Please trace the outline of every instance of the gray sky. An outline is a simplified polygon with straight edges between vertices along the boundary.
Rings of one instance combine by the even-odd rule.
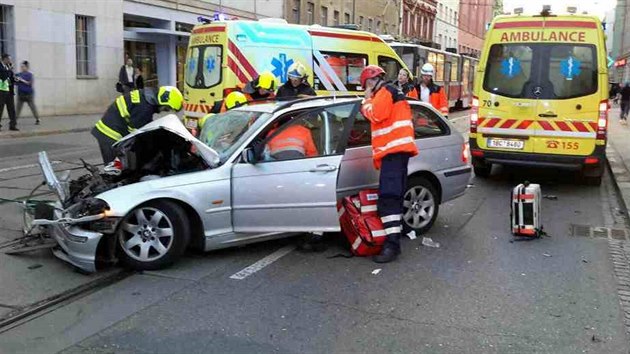
[[[543,5],[551,5],[552,11],[553,13],[555,8],[557,13],[565,13],[568,6],[577,6],[579,13],[586,10],[590,14],[596,15],[603,19],[606,12],[614,8],[616,4],[616,0],[583,0],[579,1],[571,0],[504,0],[504,11],[512,13],[514,8],[520,7],[524,7],[524,14],[529,14],[539,12],[541,11]]]

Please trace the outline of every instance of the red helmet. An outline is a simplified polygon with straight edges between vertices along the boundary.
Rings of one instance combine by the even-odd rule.
[[[362,71],[360,77],[360,82],[362,87],[365,88],[366,86],[366,81],[369,79],[385,74],[385,71],[380,67],[376,65],[367,65]]]

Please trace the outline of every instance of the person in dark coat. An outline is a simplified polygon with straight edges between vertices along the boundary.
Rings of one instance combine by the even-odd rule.
[[[29,71],[29,61],[22,61],[20,68],[21,72],[16,75],[16,84],[18,89],[17,98],[17,112],[16,119],[19,118],[24,103],[26,103],[30,108],[33,115],[36,120],[35,124],[38,125],[40,124],[39,116],[34,101],[34,90],[33,86],[34,82],[34,77],[33,73]]]
[[[280,101],[285,101],[312,96],[316,96],[316,94],[312,87],[308,84],[307,79],[308,76],[305,68],[300,62],[296,62],[290,66],[287,73],[289,80],[279,88],[276,94],[276,98]]]
[[[6,106],[10,121],[9,126],[9,130],[18,131],[16,114],[15,110],[14,93],[15,78],[13,70],[13,66],[11,56],[7,54],[2,54],[1,58],[2,60],[0,67],[0,122],[4,111],[4,107]]]
[[[135,68],[135,88],[140,90],[145,88],[144,81],[144,79],[142,75],[142,70],[139,66]]]
[[[133,60],[129,57],[126,61],[126,65],[124,65],[120,68],[119,75],[119,82],[122,86],[123,92],[121,93],[127,93],[134,89],[135,85],[134,81],[135,71],[133,65]]]

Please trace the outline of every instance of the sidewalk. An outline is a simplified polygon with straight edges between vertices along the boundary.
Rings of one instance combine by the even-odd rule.
[[[18,127],[19,131],[9,131],[9,120],[5,113],[1,122],[2,126],[0,133],[0,139],[9,138],[16,138],[76,132],[81,132],[88,131],[93,127],[100,117],[100,114],[90,115],[51,116],[40,118],[40,125],[35,125],[35,119],[30,117],[22,117],[18,119]]]
[[[609,166],[612,173],[613,180],[621,195],[626,209],[630,208],[630,125],[620,125],[619,120],[620,109],[616,107],[611,110],[609,119],[608,138],[608,146],[606,152]],[[628,211],[625,212],[629,216]]]

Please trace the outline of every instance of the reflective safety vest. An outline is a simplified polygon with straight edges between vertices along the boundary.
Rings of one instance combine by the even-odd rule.
[[[268,153],[273,157],[277,156],[282,153],[292,153],[307,157],[311,157],[318,156],[319,154],[313,140],[311,132],[308,128],[300,125],[293,125],[276,134],[267,144]],[[274,134],[276,130],[275,129],[269,132],[270,136]]]
[[[405,98],[405,94],[395,86],[390,84],[386,84],[377,91],[372,98],[364,100],[361,110],[362,114],[371,122],[371,129],[373,156],[373,161],[376,169],[380,169],[382,158],[388,155],[398,153],[404,153],[414,156],[418,154],[418,149],[415,142],[415,135],[410,105]]]
[[[448,116],[449,112],[449,103],[444,89],[436,84],[433,84],[428,87],[430,91],[429,102],[435,109],[441,112],[444,116]]]
[[[118,141],[124,136],[150,122],[153,118],[153,114],[157,112],[157,105],[149,103],[143,93],[138,90],[132,90],[127,94],[117,97],[115,101],[108,109],[102,119],[97,122],[95,126],[96,130],[113,140]]]
[[[8,77],[6,80],[0,80],[0,91],[4,91],[6,92],[10,91],[10,85]]]

